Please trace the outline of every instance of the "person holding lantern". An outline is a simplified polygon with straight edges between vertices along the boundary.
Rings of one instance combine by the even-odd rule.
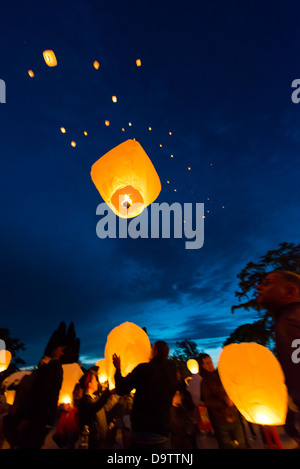
[[[259,285],[256,286],[257,292],[256,303],[260,306],[266,309],[270,314],[274,320],[275,326],[274,328],[275,332],[276,354],[284,373],[289,396],[289,408],[287,416],[286,427],[286,432],[300,444],[300,352],[300,275],[287,271],[274,271],[267,274]]]
[[[244,430],[239,413],[236,407],[230,399],[225,390],[220,379],[218,371],[215,368],[211,358],[208,354],[202,353],[199,358],[199,362],[202,368],[201,397],[208,410],[209,415],[220,449],[231,449],[235,448],[244,449],[247,447]]]
[[[164,341],[158,341],[153,344],[150,362],[137,365],[126,377],[122,377],[120,369],[121,367],[121,359],[115,353],[113,356],[113,363],[116,369],[115,376],[116,394],[123,395],[130,393],[134,388],[136,390],[131,413],[131,426],[132,430],[131,441],[131,448],[140,449],[157,449],[170,447],[170,414],[173,397],[176,391],[177,383],[176,374],[169,367],[167,361],[169,350],[168,344]]]
[[[80,384],[83,390],[83,394],[78,403],[78,416],[81,433],[86,425],[89,431],[88,444],[88,449],[104,449],[105,447],[107,430],[106,425],[101,425],[97,417],[97,413],[104,407],[110,398],[113,391],[106,389],[97,399],[96,395],[99,390],[99,383],[97,369],[91,368],[80,380]]]

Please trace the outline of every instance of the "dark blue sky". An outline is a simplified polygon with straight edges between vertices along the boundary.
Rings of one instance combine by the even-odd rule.
[[[0,78],[6,82],[6,103],[0,105],[1,199],[1,325],[25,343],[27,348],[23,355],[27,365],[37,364],[51,333],[61,321],[74,322],[77,334],[81,339],[81,358],[85,362],[102,358],[107,335],[112,328],[127,320],[146,327],[151,340],[166,339],[172,347],[177,340],[190,339],[206,350],[218,347],[237,326],[253,319],[251,314],[241,310],[232,315],[229,308],[236,303],[237,275],[247,262],[256,260],[268,250],[277,248],[280,242],[299,242],[299,192],[300,106],[291,101],[292,81],[300,77],[299,44],[299,1],[214,0],[114,1],[91,0],[73,1],[10,1],[1,6],[0,57]],[[156,202],[205,203],[205,242],[200,250],[186,250],[183,239],[98,239],[96,208],[102,200],[90,177],[90,168],[99,157],[128,138],[136,138],[150,157],[161,179],[162,190]],[[42,52],[52,48],[59,64],[52,69],[45,64]],[[99,71],[93,68],[94,59],[100,62]],[[143,62],[141,68],[135,65],[138,58]],[[112,103],[112,95],[117,95],[118,103]],[[29,69],[34,71],[34,79],[28,76]],[[66,135],[59,132],[62,126],[66,128]]]

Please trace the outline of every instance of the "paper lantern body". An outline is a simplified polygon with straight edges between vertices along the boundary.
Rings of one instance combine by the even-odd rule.
[[[123,218],[131,218],[138,215],[159,196],[161,185],[159,177],[151,161],[139,143],[134,140],[127,140],[107,153],[94,163],[91,169],[91,177],[101,196],[115,214]]]
[[[278,361],[271,351],[261,345],[252,342],[252,343],[231,344],[224,347],[219,358],[218,367],[219,375],[225,390],[230,398],[247,421],[254,423],[265,425],[284,425],[286,417],[288,396],[283,371]]]
[[[99,368],[98,373],[98,378],[100,383],[104,383],[108,380],[107,376],[106,369],[105,359],[99,359],[101,360],[97,361],[96,366],[100,367]]]
[[[10,363],[11,359],[11,353],[7,350],[4,349],[0,350],[0,372],[1,372],[5,371],[8,367]]]
[[[83,375],[81,368],[78,363],[72,363],[70,364],[66,364],[62,365],[63,371],[63,380],[58,400],[59,404],[65,403],[65,404],[73,402],[73,391],[75,386]]]
[[[112,362],[112,357],[115,352],[121,358],[121,372],[122,376],[125,376],[133,370],[138,364],[142,363],[149,362],[151,355],[151,345],[147,334],[143,329],[131,322],[125,322],[112,330],[107,337],[107,340],[105,348],[105,358],[106,370],[110,389],[115,387],[114,376],[115,372],[115,368]]]
[[[55,55],[53,51],[51,50],[46,50],[43,52],[43,56],[46,63],[49,67],[53,67],[57,65],[57,60]]]
[[[187,362],[187,367],[192,374],[197,374],[199,371],[199,367],[198,362],[194,359],[189,359]]]

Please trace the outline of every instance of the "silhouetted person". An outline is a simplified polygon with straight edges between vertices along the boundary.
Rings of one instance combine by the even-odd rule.
[[[121,362],[119,357],[113,354],[113,362],[116,369],[115,377],[116,393],[120,395],[128,394],[131,390],[136,389],[131,414],[131,425],[132,429],[131,444],[131,448],[148,448],[146,449],[168,448],[170,444],[170,412],[173,396],[176,390],[176,377],[175,373],[168,365],[168,360],[169,348],[166,342],[162,341],[158,341],[153,344],[150,362],[140,364],[130,373],[126,377],[122,377],[120,370]]]
[[[275,330],[276,354],[281,365],[284,373],[289,395],[289,409],[286,428],[287,432],[300,443],[300,340],[300,276],[294,273],[286,271],[274,271],[267,274],[261,283],[256,287],[258,291],[256,300],[258,305],[263,307],[270,313],[274,320]]]
[[[97,418],[97,412],[103,408],[108,401],[111,395],[111,391],[108,389],[103,392],[100,397],[96,395],[99,389],[99,385],[97,373],[93,370],[89,370],[81,379],[80,382],[83,389],[83,395],[78,403],[78,414],[80,430],[83,431],[84,427],[87,426],[89,431],[88,449],[98,449],[105,448],[106,442],[106,435],[107,433],[106,422],[101,425]]]
[[[201,354],[199,358],[200,364],[202,368],[201,396],[208,411],[210,418],[220,449],[230,449],[235,448],[246,449],[246,443],[244,431],[238,410],[230,399],[225,391],[220,379],[218,372],[215,368],[210,356],[207,354]]]

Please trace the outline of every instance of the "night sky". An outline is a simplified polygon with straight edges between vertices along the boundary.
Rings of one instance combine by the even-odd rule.
[[[230,307],[236,303],[237,275],[249,261],[256,261],[270,249],[276,249],[281,242],[299,242],[299,201],[300,105],[292,101],[292,82],[300,77],[300,6],[298,1],[215,0],[105,1],[100,0],[12,1],[1,4],[0,55],[0,77],[6,84],[6,103],[0,103],[1,207],[1,326],[9,328],[10,334],[25,343],[27,351],[20,353],[27,366],[36,365],[52,332],[62,320],[69,324],[72,320],[81,343],[80,356],[83,363],[93,363],[103,357],[107,334],[117,325],[129,321],[147,329],[151,341],[165,339],[172,348],[177,340],[190,339],[215,357],[224,341],[237,326],[254,320],[254,315],[241,309],[232,316]],[[116,145],[134,138],[140,143],[153,163],[161,180],[162,190],[156,202],[204,203],[204,246],[199,250],[185,249],[185,239],[110,239],[101,239],[96,235],[97,205],[104,202],[89,176],[92,164]],[[43,50],[54,50],[58,64],[48,68],[43,58]],[[101,64],[97,71],[93,66],[95,59]],[[135,60],[140,58],[142,65],[138,68]]]

